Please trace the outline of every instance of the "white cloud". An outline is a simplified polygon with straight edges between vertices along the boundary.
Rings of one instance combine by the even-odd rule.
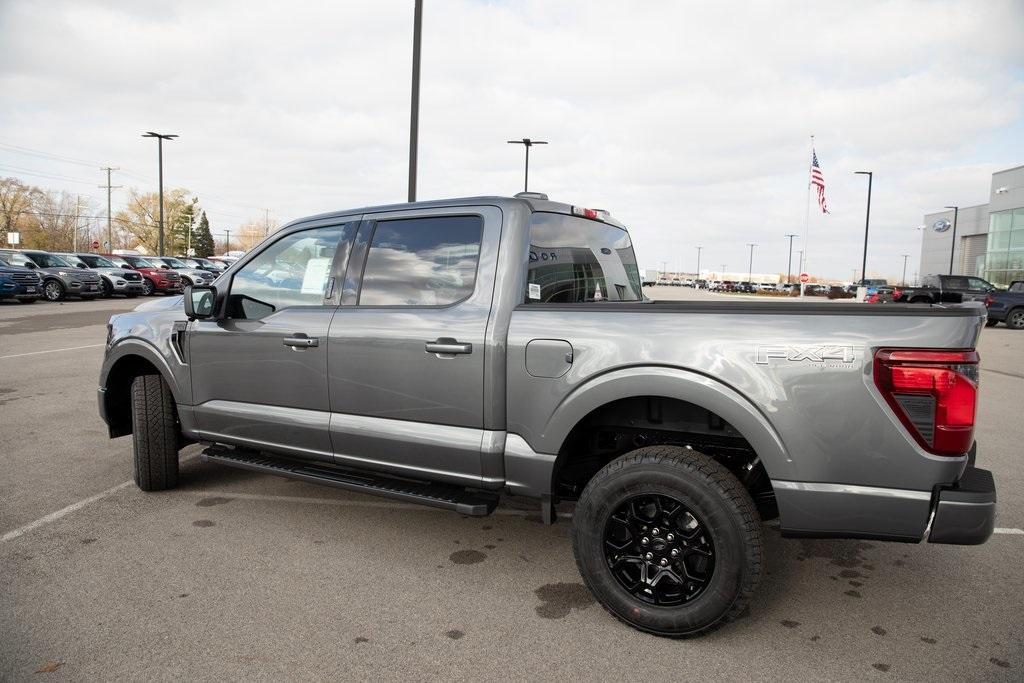
[[[923,214],[950,203],[985,202],[990,171],[1024,162],[1024,10],[1019,2],[720,3],[488,2],[425,0],[419,189],[421,198],[514,193],[521,188],[522,149],[504,142],[525,135],[551,141],[532,155],[531,186],[559,199],[608,209],[631,226],[642,266],[666,260],[693,268],[696,244],[704,245],[704,263],[746,266],[746,242],[759,242],[754,270],[785,269],[785,232],[804,232],[808,134],[815,133],[834,214],[813,220],[810,249],[813,271],[846,278],[860,261],[865,183],[853,170],[876,171],[869,272],[896,275],[902,253],[919,254],[917,227]],[[411,2],[314,3],[204,2],[160,3],[71,2],[53,5],[11,0],[0,6],[0,39],[6,56],[0,70],[0,141],[125,167],[155,177],[154,144],[137,136],[144,130],[166,130],[183,136],[165,148],[166,183],[191,188],[208,205],[215,228],[231,227],[269,206],[280,220],[332,209],[405,199],[411,19]],[[0,152],[0,163],[101,182],[99,171]],[[43,184],[101,196],[96,188],[36,178]],[[146,186],[139,178],[122,176],[118,183]]]

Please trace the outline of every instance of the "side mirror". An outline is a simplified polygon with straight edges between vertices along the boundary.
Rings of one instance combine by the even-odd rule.
[[[88,269],[88,267],[83,263],[79,263],[75,265],[77,266],[76,267],[80,269]]]
[[[24,267],[31,269],[35,269],[38,267],[34,262],[30,261],[26,261],[24,265]]]
[[[133,269],[131,265],[126,263],[121,266],[124,269],[129,269],[129,270]]]
[[[216,299],[216,288],[211,286],[185,286],[184,299],[183,303],[186,315],[189,320],[204,319],[212,318],[214,314],[214,306]]]
[[[160,265],[160,269],[169,269],[169,266],[165,264],[161,264],[163,265]]]

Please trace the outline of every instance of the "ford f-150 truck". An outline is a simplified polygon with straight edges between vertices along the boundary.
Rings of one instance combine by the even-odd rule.
[[[957,303],[975,301],[984,302],[988,294],[997,290],[992,284],[978,277],[958,275],[931,275],[923,277],[920,287],[903,287],[893,293],[892,300],[898,302],[939,304],[937,303]]]
[[[180,446],[200,441],[210,462],[482,515],[493,512],[501,493],[537,498],[545,521],[555,521],[555,502],[574,501],[573,550],[585,583],[610,614],[643,631],[677,637],[702,633],[742,614],[765,569],[762,520],[777,518],[783,535],[962,544],[984,543],[994,529],[995,487],[991,473],[975,466],[974,432],[979,358],[974,348],[986,316],[981,304],[954,307],[738,301],[661,302],[644,299],[630,234],[604,211],[550,201],[537,192],[509,198],[483,197],[366,208],[319,215],[293,222],[244,255],[216,283],[112,317],[99,384],[99,408],[112,437],[133,435],[136,484],[145,491],[175,487]]]

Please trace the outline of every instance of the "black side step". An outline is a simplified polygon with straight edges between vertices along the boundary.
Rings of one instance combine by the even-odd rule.
[[[206,449],[200,456],[202,460],[269,474],[288,477],[363,493],[383,496],[399,500],[452,510],[463,515],[474,516],[486,516],[493,512],[499,500],[498,495],[471,491],[459,486],[440,483],[430,483],[393,477],[381,474],[340,468],[329,465],[295,461],[276,457],[264,453],[213,446]]]

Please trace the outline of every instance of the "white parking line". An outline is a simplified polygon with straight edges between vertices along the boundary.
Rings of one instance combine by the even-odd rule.
[[[42,351],[31,352],[1,356],[0,355],[0,360],[34,355],[51,353],[85,349],[90,348],[102,347],[106,345],[102,343],[101,344],[97,344],[73,347]]]
[[[1024,529],[1016,528],[995,528],[994,531],[995,534],[1018,535],[1024,535]]]
[[[19,528],[6,533],[0,538],[0,542],[6,542],[17,538],[35,529],[57,520],[82,508],[92,503],[102,499],[130,485],[133,481],[129,480],[88,498],[82,500],[49,514]]]

